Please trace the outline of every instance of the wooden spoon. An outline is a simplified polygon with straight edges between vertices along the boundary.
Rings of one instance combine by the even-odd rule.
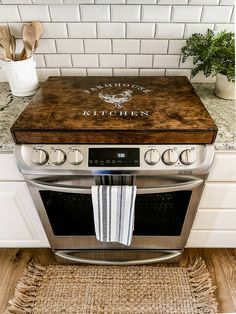
[[[1,26],[0,27],[0,43],[1,45],[5,50],[7,58],[11,59],[11,54],[10,45],[11,39],[11,35],[7,26],[5,25]]]
[[[43,27],[41,23],[37,21],[33,21],[32,23],[31,21],[31,25],[35,28],[36,34],[36,39],[34,52],[36,50],[38,46],[38,43],[39,37],[40,39],[43,33]]]
[[[32,53],[34,50],[35,49],[36,35],[35,27],[31,26],[33,25],[24,24],[22,28],[22,38],[24,45],[24,47],[21,53],[21,59],[27,59],[31,57]]]

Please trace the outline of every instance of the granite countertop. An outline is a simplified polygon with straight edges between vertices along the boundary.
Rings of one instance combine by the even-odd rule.
[[[213,88],[214,84],[206,83],[194,83],[193,85],[197,93],[215,122],[219,129],[216,141],[214,145],[217,150],[236,150],[236,129],[235,112],[236,110],[234,101],[223,100],[215,96],[213,92]],[[27,105],[32,97],[16,97],[11,94],[8,83],[0,83],[0,152],[13,152],[14,148],[14,142],[10,133],[10,127]]]

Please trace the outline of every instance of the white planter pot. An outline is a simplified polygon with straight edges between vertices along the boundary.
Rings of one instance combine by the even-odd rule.
[[[235,99],[235,83],[232,81],[228,81],[227,76],[219,73],[216,76],[216,80],[214,92],[217,97],[230,100],[231,99]]]
[[[34,95],[39,87],[39,83],[36,71],[36,63],[33,59],[33,56],[25,60],[15,61],[9,62],[11,61],[0,61],[0,65],[2,69],[6,74],[11,90],[12,94],[16,96],[27,96]]]

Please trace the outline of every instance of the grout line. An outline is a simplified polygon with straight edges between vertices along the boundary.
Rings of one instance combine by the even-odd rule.
[[[19,7],[17,4],[17,10],[19,15],[20,21],[17,22],[22,22],[22,18]],[[11,23],[13,23],[12,21]]]
[[[202,8],[200,16],[200,22],[202,22],[204,9],[205,6],[202,6]]]
[[[52,17],[51,10],[49,5],[47,5],[47,7],[49,14],[50,22],[54,22],[52,20]]]

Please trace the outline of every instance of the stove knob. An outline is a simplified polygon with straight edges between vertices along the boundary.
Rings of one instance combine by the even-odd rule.
[[[194,150],[188,149],[186,150],[184,150],[181,154],[180,159],[182,163],[186,165],[190,165],[194,163],[196,160],[196,154]]]
[[[149,150],[145,153],[145,154],[144,158],[146,163],[150,165],[153,165],[157,164],[160,158],[159,152],[155,149],[151,149]]]
[[[75,165],[81,164],[83,160],[83,155],[80,150],[76,149],[69,151],[68,155],[67,153],[67,158],[70,164]]]
[[[48,153],[42,149],[34,149],[31,154],[31,160],[34,164],[39,165],[44,165],[48,160]]]
[[[176,151],[172,149],[169,149],[167,150],[163,153],[162,158],[163,162],[167,165],[171,165],[175,164],[178,160],[178,155]]]
[[[60,165],[64,163],[66,159],[66,155],[65,154],[62,150],[58,149],[53,149],[50,154],[50,160],[53,164],[58,165]]]

